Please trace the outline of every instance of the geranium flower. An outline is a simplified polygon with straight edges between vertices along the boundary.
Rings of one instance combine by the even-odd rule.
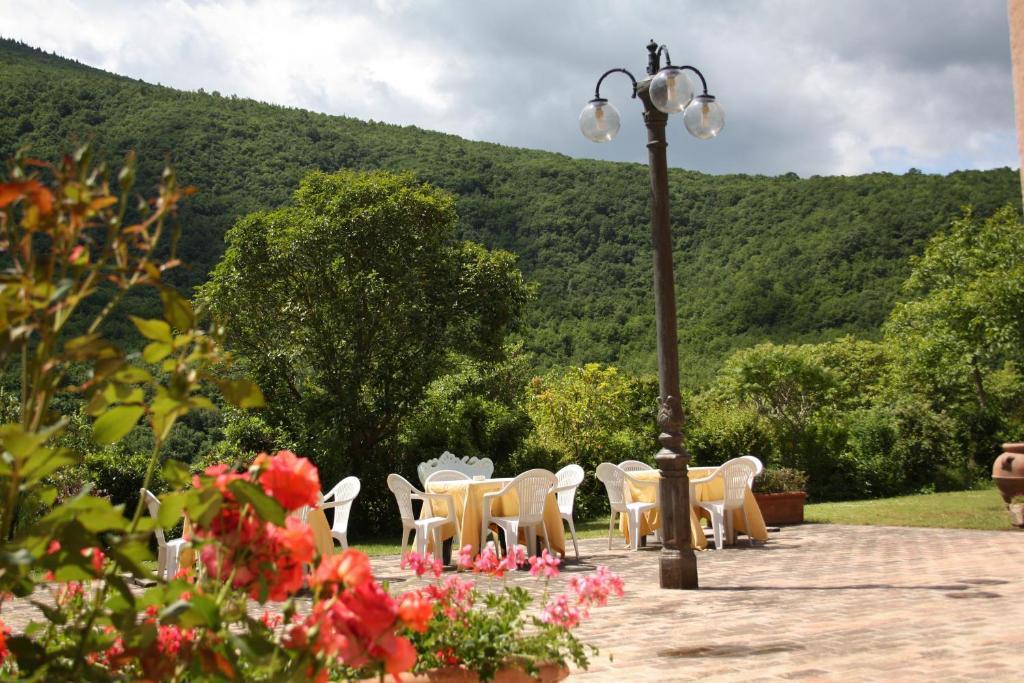
[[[9,656],[10,652],[7,643],[7,636],[11,634],[11,629],[0,619],[0,666],[4,663]]]
[[[260,469],[259,481],[267,493],[277,500],[287,510],[292,511],[305,506],[315,506],[319,503],[320,483],[317,469],[308,459],[297,456],[292,451],[282,450],[271,456],[265,453],[258,454],[252,466]]]
[[[527,560],[526,547],[518,544],[509,549],[505,556],[502,560],[501,564],[504,569],[508,571],[514,571]]]
[[[461,569],[469,569],[473,567],[474,556],[472,550],[472,545],[466,544],[458,551],[457,558],[457,567]]]
[[[624,593],[623,580],[604,566],[599,566],[594,574],[583,576],[575,576],[569,579],[569,588],[576,596],[577,602],[583,610],[584,617],[589,614],[589,608],[593,606],[603,606],[607,604],[608,596],[613,595],[621,597]]]
[[[429,622],[433,615],[433,604],[421,591],[410,591],[401,595],[399,602],[399,618],[412,630],[418,632],[425,632]]]
[[[363,552],[350,548],[341,553],[328,556],[322,559],[319,565],[310,578],[311,586],[323,589],[335,584],[350,588],[358,586],[373,580],[372,569],[368,558]]]
[[[475,559],[473,565],[473,571],[477,573],[492,574],[500,578],[504,573],[504,569],[500,564],[493,541],[487,543],[486,547]]]
[[[535,576],[542,575],[546,578],[558,577],[559,573],[560,560],[556,557],[551,555],[545,548],[540,556],[534,556],[529,558],[531,576]]]
[[[421,577],[429,571],[433,573],[436,579],[440,577],[443,569],[442,563],[438,560],[434,559],[429,554],[407,553],[401,557],[400,567],[403,569],[411,568],[417,577]]]
[[[579,609],[571,604],[567,595],[562,594],[550,601],[546,605],[540,618],[543,622],[567,629],[575,628],[580,622],[581,614]]]

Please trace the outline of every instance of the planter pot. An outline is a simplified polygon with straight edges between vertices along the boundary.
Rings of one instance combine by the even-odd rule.
[[[567,667],[554,664],[543,664],[538,667],[539,671],[537,677],[532,677],[524,670],[516,666],[507,666],[499,670],[492,680],[495,683],[535,683],[539,680],[543,683],[554,683],[562,680],[570,674]],[[476,673],[467,670],[459,667],[445,667],[418,674],[404,673],[400,675],[399,680],[403,683],[477,683],[479,679]]]
[[[804,507],[806,496],[806,492],[799,491],[795,492],[773,493],[754,493],[755,497],[766,525],[802,524],[804,520]]]
[[[1024,443],[1003,443],[1004,452],[993,462],[992,477],[1006,503],[1010,504],[1014,496],[1024,495]]]
[[[1024,528],[1024,503],[1013,503],[1008,506],[1011,524],[1017,527]]]

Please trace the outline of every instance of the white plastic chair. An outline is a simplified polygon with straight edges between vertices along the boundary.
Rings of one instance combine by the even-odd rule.
[[[167,541],[162,528],[157,521],[154,531],[158,543],[157,570],[156,574],[159,579],[169,581],[174,578],[178,570],[179,560],[182,550],[189,545],[188,540],[181,538]],[[149,514],[154,520],[158,520],[161,504],[157,496],[146,489],[139,490],[145,501]]]
[[[481,549],[485,544],[486,536],[492,523],[498,526],[504,534],[507,548],[513,548],[518,542],[518,530],[524,528],[528,553],[535,549],[536,530],[539,525],[546,547],[550,553],[550,543],[543,517],[547,494],[558,484],[555,474],[543,469],[532,469],[519,475],[510,481],[498,491],[484,494],[482,498]],[[513,517],[496,517],[491,515],[492,502],[509,492],[514,491],[518,501],[518,514]]]
[[[583,482],[585,475],[583,468],[575,464],[570,464],[560,470],[556,473],[557,485],[554,489],[556,496],[561,517],[568,525],[573,542],[576,559],[579,561],[579,555],[577,539],[574,526],[573,513],[574,500],[577,488]]]
[[[465,457],[459,458],[450,452],[446,451],[441,456],[420,463],[417,467],[417,473],[422,485],[425,486],[427,477],[432,473],[439,470],[456,470],[471,477],[478,475],[490,478],[494,470],[494,464],[489,458]]]
[[[626,514],[630,529],[630,545],[635,550],[639,549],[639,537],[640,520],[643,514],[658,507],[658,502],[633,502],[627,498],[626,493],[625,481],[629,474],[613,463],[601,463],[597,469],[596,476],[605,486],[608,495],[611,512],[609,522],[609,549],[612,549],[612,538],[616,516]],[[630,477],[632,483],[639,487],[658,486],[658,482],[643,482]]]
[[[648,471],[654,469],[653,467],[648,464],[641,461],[633,460],[627,460],[619,463],[618,467],[625,472],[629,472]]]
[[[754,468],[750,481],[748,482],[748,486],[753,487],[753,479],[764,470],[764,465],[758,458],[752,455],[745,455],[740,457],[737,459],[749,462]]]
[[[423,486],[427,487],[431,482],[450,481],[455,481],[472,480],[472,477],[462,472],[455,470],[436,470],[427,476]]]
[[[352,505],[361,490],[361,485],[359,479],[353,475],[343,479],[324,495],[318,508],[322,510],[333,508],[334,514],[331,532],[332,538],[338,541],[342,550],[348,549],[347,528]]]
[[[745,493],[753,478],[756,466],[745,457],[741,457],[726,462],[706,477],[690,480],[690,495],[691,505],[698,506],[708,511],[711,517],[712,527],[716,549],[721,550],[723,546],[723,531],[726,538],[731,538],[733,534],[732,511],[736,509],[742,509],[746,526],[748,543],[753,546],[753,540],[750,534],[751,527],[748,513],[744,505]],[[723,480],[724,491],[723,499],[696,501],[694,485],[706,483],[719,478]]]
[[[414,532],[416,553],[421,555],[426,552],[428,533],[433,535],[434,558],[440,560],[442,541],[440,533],[445,524],[451,523],[455,524],[457,536],[459,531],[459,523],[455,513],[454,498],[448,494],[435,494],[419,491],[409,482],[398,474],[390,474],[387,479],[387,485],[394,495],[398,505],[403,527],[401,548],[403,554],[409,544],[409,535]],[[412,502],[415,500],[422,501],[424,505],[429,505],[431,516],[419,520],[414,514]],[[435,516],[432,501],[444,501],[447,511],[447,516]]]

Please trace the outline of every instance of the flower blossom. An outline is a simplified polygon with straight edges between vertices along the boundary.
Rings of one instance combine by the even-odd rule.
[[[440,560],[433,559],[429,554],[407,553],[402,556],[400,565],[402,569],[411,568],[415,573],[417,577],[421,577],[429,571],[433,573],[436,579],[440,577],[443,569],[443,566]]]
[[[433,616],[433,604],[426,595],[418,591],[410,591],[400,595],[398,616],[411,630],[422,633],[426,631],[429,622]]]
[[[515,571],[519,566],[527,561],[526,547],[517,544],[510,548],[501,562],[501,566],[508,571]]]
[[[574,576],[569,581],[569,590],[575,594],[577,601],[585,616],[589,615],[589,609],[593,606],[603,606],[607,604],[608,597],[612,595],[620,597],[624,594],[623,580],[604,566],[599,566],[594,574],[583,576]]]
[[[581,613],[577,607],[571,604],[567,595],[562,594],[550,601],[546,605],[540,618],[543,622],[567,629],[573,628],[580,623]]]
[[[1,667],[11,653],[7,644],[7,637],[11,634],[11,629],[0,618],[0,665]]]
[[[530,571],[531,576],[535,576],[542,575],[546,578],[558,577],[559,573],[560,560],[556,557],[551,555],[545,548],[540,556],[529,557]]]
[[[498,558],[493,542],[488,542],[483,551],[479,553],[473,563],[473,569],[474,573],[478,573],[491,574],[500,578],[504,574],[504,570]]]
[[[457,567],[461,569],[470,569],[473,567],[474,555],[472,551],[472,547],[470,544],[466,544],[457,552]]]
[[[367,556],[362,552],[349,548],[341,553],[328,556],[323,558],[310,577],[310,586],[318,589],[328,597],[335,594],[337,588],[355,588],[373,580],[372,570]]]
[[[280,450],[273,456],[263,453],[259,454],[253,462],[253,468],[259,468],[259,482],[267,493],[278,501],[286,510],[293,511],[305,506],[315,506],[319,503],[320,483],[317,469],[308,459],[300,457],[288,450]]]

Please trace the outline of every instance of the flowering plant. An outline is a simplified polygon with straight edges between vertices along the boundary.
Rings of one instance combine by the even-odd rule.
[[[0,614],[13,599],[32,604],[42,615],[14,633],[0,617],[0,677],[4,680],[171,681],[190,680],[321,681],[357,673],[396,674],[412,667],[416,651],[403,633],[423,627],[424,610],[417,596],[391,598],[374,579],[366,557],[354,551],[317,558],[310,528],[294,515],[299,508],[316,504],[320,485],[315,466],[292,453],[262,454],[242,472],[215,465],[193,479],[183,463],[167,459],[160,474],[173,490],[163,495],[157,519],[143,515],[143,500],[127,511],[85,488],[68,493],[54,480],[83,458],[58,440],[70,420],[58,412],[56,398],[80,397],[81,410],[93,418],[92,438],[101,445],[119,442],[138,424],[147,426],[154,440],[142,486],[149,489],[161,462],[162,448],[176,422],[193,410],[217,410],[211,396],[242,409],[262,406],[264,396],[252,382],[227,373],[229,357],[219,346],[219,330],[203,330],[192,304],[165,281],[165,273],[176,266],[176,205],[191,189],[179,187],[168,169],[152,201],[132,196],[135,167],[130,157],[112,185],[106,169],[90,167],[88,148],[53,165],[22,157],[14,160],[0,186],[0,371],[16,370],[22,385],[16,420],[0,425]],[[185,566],[179,575],[139,593],[126,576],[153,578],[150,542],[154,529],[174,527],[185,515],[189,521],[201,572]],[[162,318],[130,318],[146,346],[131,355],[103,337],[103,326],[127,294],[140,286],[152,289],[162,305]],[[313,607],[303,614],[295,597],[307,582],[313,594]],[[280,602],[274,610],[252,617],[253,603]]]
[[[599,567],[595,574],[569,578],[566,592],[554,595],[550,592],[550,580],[559,575],[559,560],[544,550],[540,556],[527,557],[524,546],[515,546],[502,558],[498,557],[493,542],[475,557],[470,546],[464,546],[458,553],[457,564],[461,573],[442,577],[440,564],[425,556],[405,555],[402,565],[412,569],[418,577],[432,576],[434,580],[418,590],[420,598],[433,609],[421,629],[413,629],[409,636],[419,655],[413,670],[421,672],[436,668],[457,667],[476,673],[481,681],[490,681],[502,667],[517,666],[536,676],[541,665],[552,664],[566,667],[570,662],[584,670],[597,649],[580,641],[572,632],[594,607],[605,605],[609,597],[623,595],[623,581],[605,567]],[[531,576],[543,581],[540,609],[531,611],[533,600],[530,592],[522,586],[510,585],[506,573],[527,565]],[[482,578],[483,582],[465,578],[462,569]]]

